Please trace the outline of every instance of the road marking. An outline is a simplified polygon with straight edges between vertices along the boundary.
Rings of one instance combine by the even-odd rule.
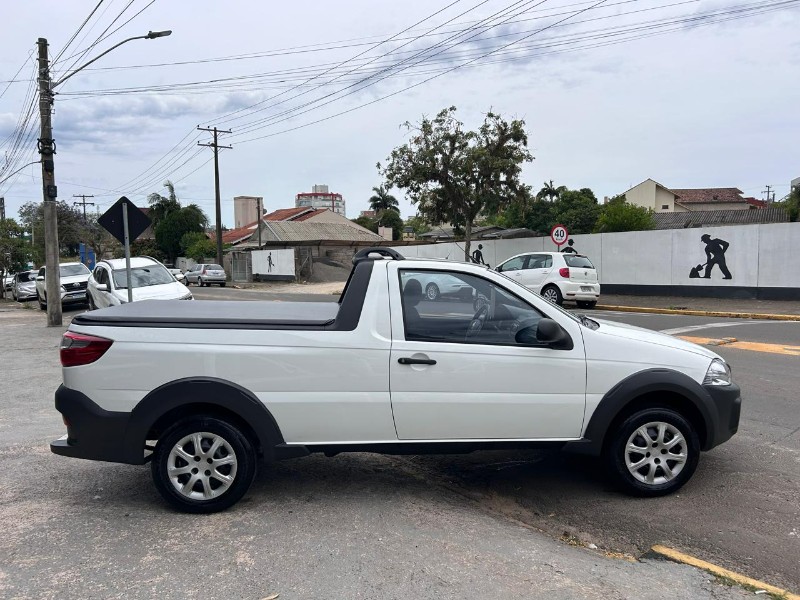
[[[659,545],[654,545],[651,550],[655,553],[667,558],[673,561],[685,564],[704,570],[712,574],[732,580],[741,585],[760,590],[764,590],[787,600],[800,600],[800,596],[777,587],[748,577],[695,557],[667,547]]]
[[[660,330],[660,333],[671,335],[686,333],[705,329],[721,327],[741,326],[749,324],[762,324],[759,322],[747,322],[721,323],[712,323],[689,326],[670,329]]]
[[[730,348],[760,352],[794,356],[800,356],[800,346],[793,346],[780,344],[740,341],[728,342],[724,340],[712,338],[685,336],[676,336],[682,339],[700,345],[723,346]]]

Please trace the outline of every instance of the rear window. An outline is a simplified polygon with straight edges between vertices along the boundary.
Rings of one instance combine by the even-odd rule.
[[[206,270],[223,270],[223,267],[217,264],[208,264],[206,268],[208,269]]]
[[[565,254],[564,257],[566,263],[568,267],[579,268],[589,268],[594,269],[594,265],[592,263],[588,258],[584,256],[572,255]]]

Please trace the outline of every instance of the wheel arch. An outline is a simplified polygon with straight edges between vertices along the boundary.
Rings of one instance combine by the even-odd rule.
[[[125,447],[132,453],[141,452],[147,439],[155,439],[171,424],[182,418],[198,414],[214,416],[230,422],[241,429],[255,447],[258,453],[269,461],[275,458],[275,447],[284,443],[279,426],[268,409],[252,392],[230,381],[208,377],[193,377],[180,379],[164,384],[153,390],[132,410],[127,430]],[[133,455],[134,462],[142,462],[140,454],[137,461]]]
[[[702,450],[709,450],[713,443],[714,419],[715,410],[712,399],[701,385],[683,373],[667,369],[649,369],[630,376],[620,382],[606,393],[591,415],[587,424],[581,441],[569,443],[566,450],[582,454],[601,455],[615,428],[630,415],[645,408],[665,408],[674,410],[687,419],[698,432]]]

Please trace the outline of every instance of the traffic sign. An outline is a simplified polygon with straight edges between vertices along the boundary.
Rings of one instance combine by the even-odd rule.
[[[568,237],[568,232],[565,226],[558,224],[553,227],[551,231],[550,236],[552,240],[559,248],[567,241]]]
[[[98,223],[113,235],[120,243],[125,244],[125,239],[123,206],[126,206],[127,210],[128,230],[129,240],[133,241],[141,235],[150,225],[152,220],[146,215],[128,199],[123,196],[102,215],[98,219]]]

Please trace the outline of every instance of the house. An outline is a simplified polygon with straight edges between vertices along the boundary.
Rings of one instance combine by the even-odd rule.
[[[766,206],[765,202],[752,198],[745,198],[742,191],[737,188],[669,188],[649,178],[623,193],[628,203],[650,209],[657,213],[664,213],[698,211],[741,210],[760,209]]]
[[[664,212],[654,214],[655,228],[659,230],[668,229],[678,229],[733,225],[781,223],[790,221],[788,215],[783,208],[773,206],[758,210],[729,210],[674,212]]]

